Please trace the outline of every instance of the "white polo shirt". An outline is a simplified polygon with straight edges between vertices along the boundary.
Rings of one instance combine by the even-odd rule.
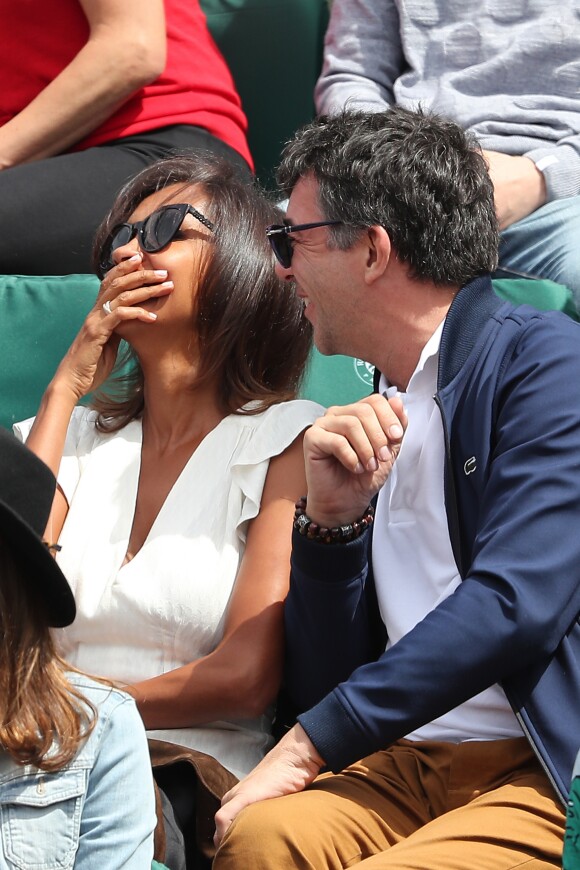
[[[443,321],[424,348],[406,393],[400,393],[408,416],[408,425],[399,455],[385,485],[379,494],[373,538],[373,567],[380,611],[389,636],[388,647],[393,645],[457,588],[461,581],[453,555],[444,503],[444,436],[440,412],[433,398],[436,391],[439,348],[443,326]],[[494,685],[453,710],[408,735],[408,739],[456,742],[521,737],[523,732],[500,686]],[[389,398],[398,392],[382,376],[379,390]]]

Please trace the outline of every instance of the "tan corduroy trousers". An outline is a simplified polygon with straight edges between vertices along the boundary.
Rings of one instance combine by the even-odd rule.
[[[214,863],[214,870],[308,870],[336,870],[358,866],[363,870],[512,870],[516,868],[531,870],[560,867],[566,813],[525,738],[482,742],[452,743],[399,741],[388,750],[371,755],[337,775],[323,774],[304,792],[255,804],[242,812],[228,831]]]

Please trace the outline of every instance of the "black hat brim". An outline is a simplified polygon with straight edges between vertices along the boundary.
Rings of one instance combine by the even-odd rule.
[[[3,536],[7,545],[14,554],[25,581],[29,584],[30,591],[42,600],[49,623],[52,627],[64,627],[72,623],[76,615],[76,607],[73,593],[62,571],[55,561],[48,548],[39,538],[38,534],[4,503],[0,501],[0,519]]]

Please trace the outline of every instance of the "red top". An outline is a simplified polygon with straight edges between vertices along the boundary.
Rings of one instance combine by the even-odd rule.
[[[167,63],[164,72],[152,83],[140,89],[100,126],[69,150],[80,150],[109,141],[175,124],[191,124],[205,129],[234,148],[253,166],[246,139],[247,122],[229,70],[212,38],[198,0],[165,0],[167,36]],[[1,35],[0,40],[0,127],[16,115],[70,62],[88,40],[89,32],[88,22],[77,0],[0,0]]]

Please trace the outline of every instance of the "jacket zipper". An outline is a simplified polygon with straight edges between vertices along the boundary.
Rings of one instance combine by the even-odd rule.
[[[433,398],[440,412],[444,437],[446,468],[447,473],[446,478],[446,500],[445,506],[448,518],[452,521],[448,522],[452,547],[461,577],[464,575],[461,556],[458,512],[455,482],[453,474],[451,459],[450,440],[442,403],[438,394],[435,394]],[[557,795],[566,808],[567,799],[560,789],[545,762],[520,713],[515,710],[506,691],[506,696],[525,736],[535,755]],[[448,511],[447,495],[451,500],[451,512]]]
[[[464,574],[461,553],[457,502],[455,482],[453,472],[451,458],[450,442],[447,424],[443,410],[443,405],[437,392],[433,397],[436,404],[440,412],[444,437],[445,459],[446,463],[444,483],[445,485],[445,505],[452,548],[461,578]],[[448,496],[451,503],[451,510],[448,510]]]
[[[543,758],[520,713],[513,709],[513,705],[510,704],[515,715],[535,755],[561,802],[563,803],[564,807],[567,807],[568,802],[567,798],[563,793],[555,781]],[[509,702],[509,695],[505,694]]]

